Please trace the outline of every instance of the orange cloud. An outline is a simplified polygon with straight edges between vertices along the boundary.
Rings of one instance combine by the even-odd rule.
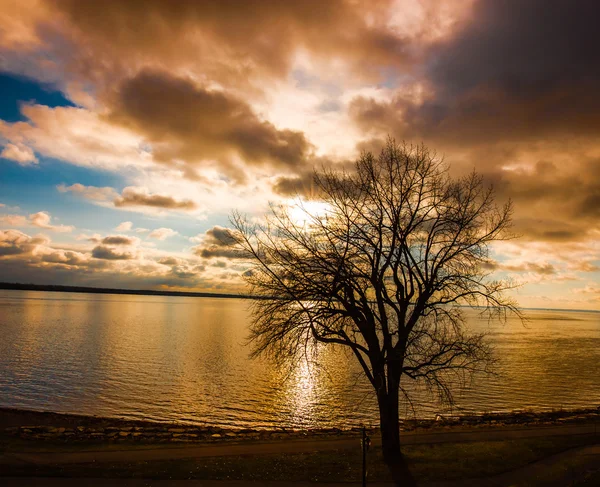
[[[175,210],[193,210],[198,207],[193,201],[186,199],[179,200],[171,196],[156,194],[150,194],[143,188],[127,187],[122,191],[121,195],[114,200],[114,205],[117,207],[144,206],[153,208]]]

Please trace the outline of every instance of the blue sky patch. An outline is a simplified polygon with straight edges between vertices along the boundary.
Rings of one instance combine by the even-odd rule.
[[[20,105],[23,103],[33,103],[45,105],[50,107],[67,106],[76,106],[61,93],[50,85],[44,84],[25,78],[4,73],[0,73],[0,119],[9,122],[25,121],[25,119],[20,112]]]

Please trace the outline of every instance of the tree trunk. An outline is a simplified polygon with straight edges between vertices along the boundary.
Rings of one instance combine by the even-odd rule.
[[[385,393],[378,396],[378,401],[380,417],[380,426],[382,445],[382,451],[385,462],[389,465],[395,463],[401,456],[399,428],[398,394],[390,393]]]
[[[386,392],[378,394],[378,401],[380,417],[380,426],[383,458],[389,469],[396,484],[404,486],[412,486],[416,485],[414,478],[411,474],[405,459],[401,452],[400,434],[399,427],[399,379],[397,382],[392,380],[388,384],[388,388]]]

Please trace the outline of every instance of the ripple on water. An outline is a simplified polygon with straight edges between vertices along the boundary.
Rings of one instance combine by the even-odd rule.
[[[284,372],[260,360],[250,360],[245,342],[248,320],[247,301],[181,297],[76,295],[13,291],[1,291],[0,340],[0,406],[124,417],[134,419],[173,420],[222,426],[255,427],[318,427],[371,425],[378,422],[375,400],[352,355],[328,350],[320,355],[321,368],[303,362]],[[477,331],[488,331],[498,359],[497,376],[477,376],[473,382],[456,393],[454,412],[508,411],[525,408],[540,409],[597,406],[600,402],[600,313],[531,310],[527,327],[514,320],[502,325],[484,323],[473,314],[471,325]],[[408,384],[418,417],[447,411],[427,390]],[[404,412],[413,414],[408,405]]]

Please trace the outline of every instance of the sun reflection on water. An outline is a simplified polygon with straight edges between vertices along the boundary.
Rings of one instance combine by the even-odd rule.
[[[377,406],[372,390],[351,353],[335,347],[323,347],[300,354],[287,370],[278,370],[266,360],[249,360],[246,342],[249,318],[246,300],[229,300],[136,296],[71,295],[63,293],[0,292],[0,406],[145,419],[172,420],[232,427],[343,427],[377,424]],[[514,322],[491,327],[491,336],[500,360],[498,376],[484,378],[458,395],[456,411],[476,412],[522,408],[581,407],[598,404],[600,397],[600,315],[591,313],[536,311],[528,328]],[[405,383],[414,395],[418,417],[442,412],[431,397]],[[469,315],[469,323],[475,331],[486,331],[489,325]]]

